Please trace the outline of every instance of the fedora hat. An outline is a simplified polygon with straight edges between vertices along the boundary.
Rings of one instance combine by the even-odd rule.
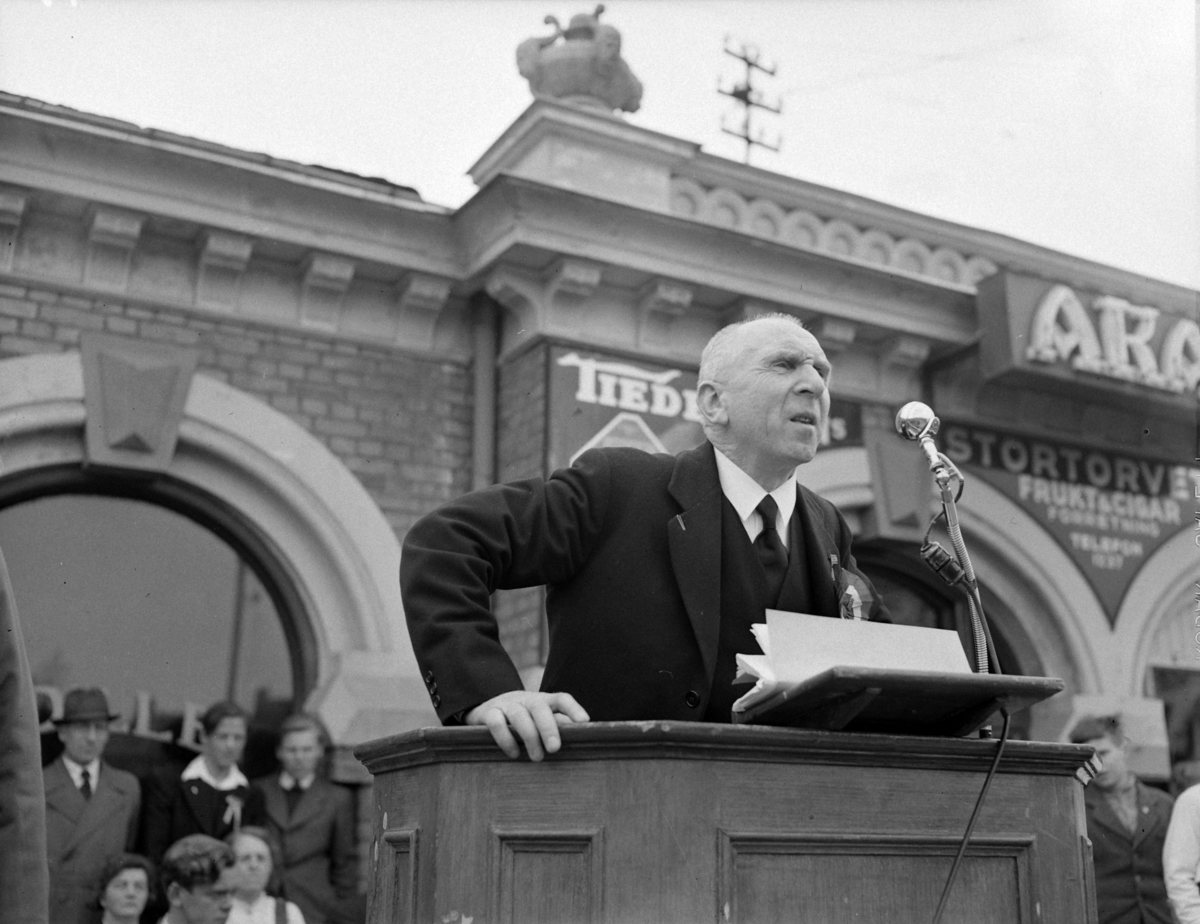
[[[107,722],[118,718],[117,714],[110,712],[106,697],[103,691],[97,688],[79,688],[69,691],[65,696],[62,716],[54,721],[56,725],[84,722],[102,721]]]

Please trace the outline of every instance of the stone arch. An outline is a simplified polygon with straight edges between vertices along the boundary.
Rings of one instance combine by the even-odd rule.
[[[289,597],[289,617],[301,623],[290,633],[310,640],[311,674],[306,707],[322,716],[336,744],[346,745],[436,722],[408,640],[398,586],[399,543],[379,509],[352,473],[324,445],[292,420],[255,398],[200,373],[192,378],[179,429],[177,445],[163,480],[174,487],[175,510],[191,514],[203,525],[246,535],[250,552],[263,558]],[[0,485],[43,480],[42,494],[56,492],[55,472],[81,471],[85,456],[83,432],[87,416],[80,353],[37,355],[0,361]]]
[[[1200,667],[1196,641],[1197,565],[1198,554],[1194,530],[1184,529],[1156,550],[1137,573],[1122,601],[1114,627],[1114,642],[1117,649],[1131,652],[1127,674],[1119,679],[1123,682],[1114,692],[1137,696],[1146,695],[1143,686],[1147,669],[1160,663],[1193,668]],[[1164,659],[1155,644],[1172,637],[1186,652],[1186,656]]]

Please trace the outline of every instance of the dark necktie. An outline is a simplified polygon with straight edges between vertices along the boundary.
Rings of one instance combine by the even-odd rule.
[[[285,790],[285,799],[289,817],[293,814],[303,793],[298,782],[293,780],[290,787]]]
[[[85,767],[82,771],[82,782],[79,788],[81,793],[85,799],[90,799],[93,791],[90,779],[90,771]]]
[[[756,508],[763,521],[763,528],[754,541],[754,546],[767,577],[767,604],[773,608],[777,601],[782,587],[788,564],[788,554],[776,528],[778,508],[773,498],[768,493]]]

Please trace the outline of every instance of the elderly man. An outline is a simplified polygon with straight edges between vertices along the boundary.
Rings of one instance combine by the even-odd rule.
[[[107,862],[133,848],[137,833],[141,791],[136,776],[115,768],[100,759],[109,738],[109,724],[119,716],[111,712],[104,692],[94,689],[71,689],[65,696],[62,716],[55,723],[64,751],[44,771],[50,894],[50,924],[89,924],[95,919],[89,904],[94,900],[98,878]]]
[[[667,719],[730,722],[736,653],[758,651],[750,629],[768,607],[837,617],[851,583],[863,602],[863,615],[881,616],[883,606],[851,556],[851,530],[834,506],[797,483],[796,468],[814,458],[828,413],[830,364],[817,340],[791,315],[770,315],[719,330],[702,352],[697,399],[707,443],[674,457],[625,449],[589,450],[572,467],[541,479],[491,487],[446,505],[413,526],[406,539],[401,564],[401,588],[414,649],[435,708],[445,723],[485,724],[506,754],[519,756],[521,741],[534,761],[560,747],[558,725],[581,721]],[[494,590],[546,584],[550,645],[540,692],[526,691],[500,643],[488,600]]]
[[[169,909],[160,924],[224,924],[231,910],[233,895],[237,883],[234,852],[230,846],[207,835],[195,834],[182,838],[169,848],[163,858],[160,873],[162,890]]]
[[[1071,742],[1092,745],[1103,767],[1085,791],[1088,836],[1092,843],[1099,924],[1173,924],[1164,882],[1162,859],[1164,842],[1173,804],[1169,795],[1140,783],[1127,764],[1128,743],[1117,717],[1086,717],[1071,730]]]

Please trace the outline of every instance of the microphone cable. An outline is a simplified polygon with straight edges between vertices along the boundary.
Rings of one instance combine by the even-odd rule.
[[[1010,716],[1007,708],[1000,709],[1003,719],[1003,725],[996,752],[978,797],[943,890],[931,924],[940,924],[943,913],[957,876],[963,858],[986,796],[1001,759],[1008,738],[1010,726]]]

